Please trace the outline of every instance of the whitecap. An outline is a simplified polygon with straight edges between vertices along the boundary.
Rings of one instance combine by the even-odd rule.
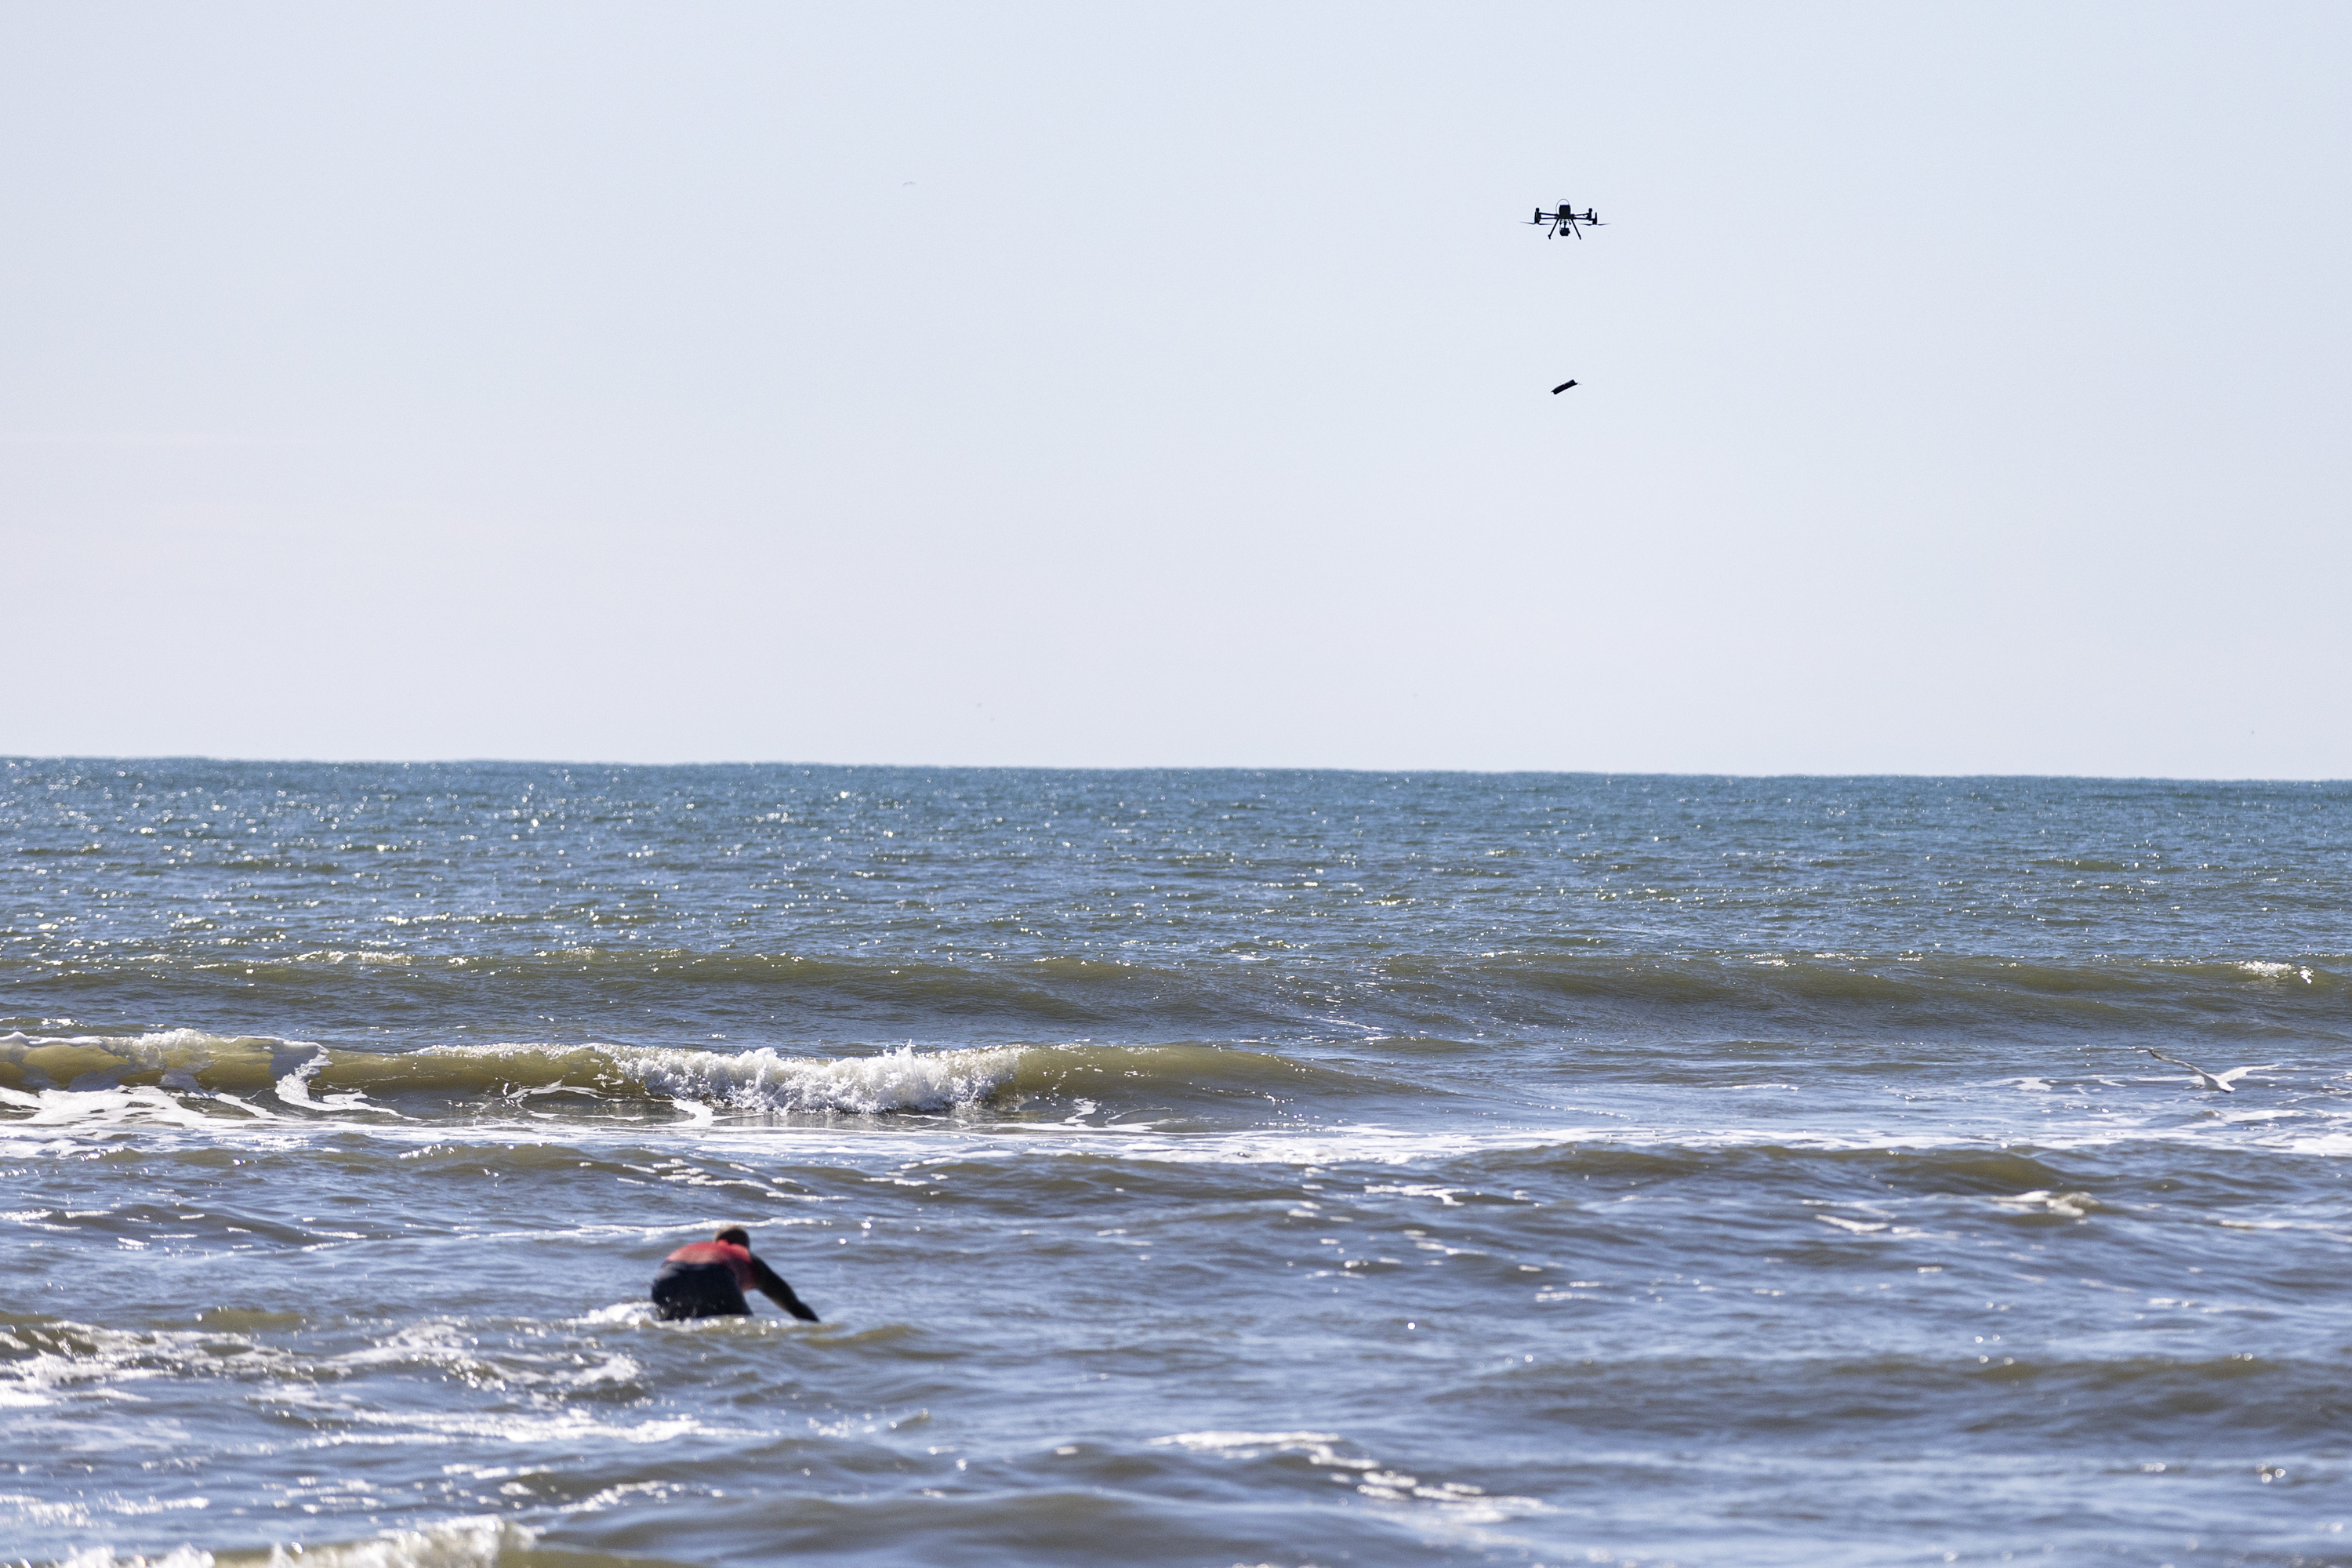
[[[911,1111],[939,1112],[971,1106],[1000,1091],[1013,1081],[1021,1056],[1014,1047],[982,1047],[919,1053],[908,1046],[892,1052],[867,1058],[809,1058],[784,1056],[767,1047],[735,1055],[647,1047],[607,1047],[618,1065],[651,1090],[679,1100],[709,1102],[735,1110],[867,1114]]]
[[[363,1091],[333,1092],[316,1100],[310,1092],[310,1080],[331,1062],[326,1048],[319,1047],[311,1058],[275,1081],[275,1094],[283,1102],[307,1110],[362,1111],[404,1119],[400,1112],[368,1102]]]

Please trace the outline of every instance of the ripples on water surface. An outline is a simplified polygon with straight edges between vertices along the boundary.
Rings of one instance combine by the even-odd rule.
[[[5,763],[0,972],[0,1242],[14,1286],[0,1314],[0,1559],[258,1563],[298,1542],[316,1563],[2351,1563],[2346,1280],[2350,787],[2087,782],[57,763]],[[651,1323],[637,1300],[663,1253],[736,1220],[826,1320]],[[2248,1073],[2222,1095],[2136,1047]]]

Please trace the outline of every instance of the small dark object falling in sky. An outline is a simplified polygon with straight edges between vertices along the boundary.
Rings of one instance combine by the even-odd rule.
[[[1578,384],[1577,381],[1571,379],[1553,388],[1551,394],[1555,395]]]

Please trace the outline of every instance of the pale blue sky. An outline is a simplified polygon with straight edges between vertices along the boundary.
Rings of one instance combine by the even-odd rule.
[[[13,673],[0,687],[0,752],[2352,776],[2348,312],[2352,10],[2340,5],[1443,6],[120,5],[0,5],[0,523]],[[1548,241],[1519,220],[1564,197],[1608,220],[1584,242]]]

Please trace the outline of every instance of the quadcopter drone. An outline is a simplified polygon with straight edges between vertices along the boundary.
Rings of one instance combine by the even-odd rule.
[[[1538,206],[1529,223],[1538,226],[1549,226],[1547,238],[1555,237],[1564,230],[1578,238],[1581,237],[1581,226],[1602,226],[1594,211],[1589,207],[1581,213],[1575,212],[1570,204],[1562,202],[1555,211],[1548,213]]]

